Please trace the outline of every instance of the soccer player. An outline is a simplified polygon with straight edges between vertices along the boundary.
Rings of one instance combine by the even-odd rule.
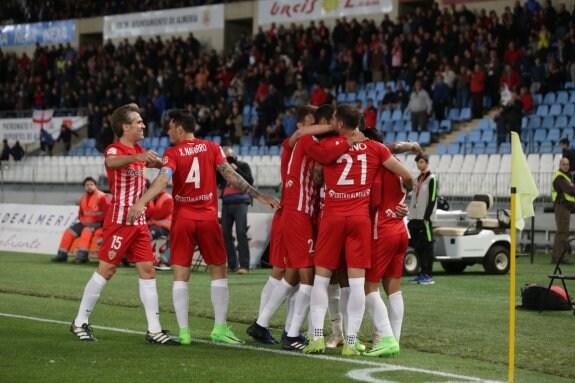
[[[393,356],[399,354],[399,341],[403,316],[403,301],[400,286],[404,257],[409,241],[403,214],[399,215],[397,211],[399,205],[405,205],[406,191],[399,176],[385,168],[380,168],[372,186],[371,201],[371,209],[373,213],[372,258],[371,268],[367,269],[365,279],[366,309],[373,321],[375,329],[372,349],[363,354],[367,356]],[[378,289],[380,281],[388,297],[390,307],[389,314]],[[370,134],[366,131],[366,136],[383,143],[379,134]],[[370,133],[378,133],[372,129]]]
[[[103,192],[98,189],[95,179],[91,177],[86,177],[83,182],[83,186],[85,193],[80,199],[79,206],[78,222],[74,223],[63,233],[57,255],[51,260],[55,262],[67,262],[68,253],[75,239],[80,235],[79,245],[76,258],[76,263],[86,263],[89,259],[89,253],[90,243],[94,234],[97,229],[101,228],[110,202],[109,197]]]
[[[89,317],[93,310],[101,292],[107,282],[114,275],[123,256],[127,255],[128,261],[135,263],[140,277],[139,282],[140,297],[144,307],[148,324],[146,339],[151,344],[178,345],[160,325],[158,297],[153,263],[154,259],[148,227],[144,216],[132,222],[127,220],[128,209],[143,193],[145,189],[144,167],[161,167],[161,162],[154,151],[145,151],[136,143],[144,138],[145,125],[136,104],[128,104],[116,109],[111,116],[112,129],[119,140],[105,149],[105,164],[111,191],[113,195],[112,205],[107,211],[104,223],[104,232],[103,241],[98,254],[99,262],[98,268],[86,285],[78,313],[70,328],[71,332],[82,341],[96,341],[89,323]]]
[[[281,225],[281,219],[284,209],[280,209],[275,212],[272,222],[270,238],[270,262],[273,266],[272,273],[262,290],[258,315],[260,317],[270,298],[273,291],[283,278],[285,271],[287,255],[286,246],[283,241]],[[282,196],[279,203],[283,206],[287,176],[288,167],[293,149],[299,138],[308,135],[323,134],[332,130],[331,126],[327,124],[323,126],[313,126],[315,120],[314,115],[317,108],[309,105],[301,106],[297,111],[297,129],[290,138],[285,139],[282,144],[281,164],[280,171],[282,183]],[[293,307],[295,304],[295,292],[296,288],[289,290],[286,297],[287,305],[286,320],[283,338],[287,336],[293,315]],[[267,328],[254,334],[254,339],[265,344],[273,344],[277,343]],[[248,334],[253,332],[253,325],[248,330]],[[270,314],[268,314],[271,318],[277,309]]]
[[[288,165],[285,184],[282,194],[283,201],[282,205],[281,230],[284,243],[290,245],[287,253],[286,272],[283,279],[274,289],[262,313],[249,329],[249,334],[256,339],[265,338],[269,321],[286,297],[297,285],[301,281],[297,295],[294,315],[287,336],[284,341],[282,347],[289,350],[302,349],[304,345],[299,336],[299,329],[309,310],[309,295],[313,281],[313,258],[315,238],[314,217],[319,186],[314,184],[312,177],[315,162],[326,163],[333,162],[353,145],[366,139],[358,132],[348,137],[337,137],[324,147],[320,146],[318,140],[314,136],[308,135],[300,138],[294,146]]]
[[[354,145],[335,162],[324,167],[325,189],[325,205],[320,225],[315,256],[315,270],[316,274],[311,295],[311,315],[314,333],[309,345],[303,349],[305,353],[325,352],[325,343],[323,333],[324,320],[328,305],[328,287],[332,271],[338,268],[339,258],[333,254],[340,254],[344,251],[350,287],[350,294],[347,310],[346,337],[342,355],[347,356],[360,355],[355,347],[356,339],[362,320],[365,308],[364,284],[365,280],[365,270],[371,266],[371,243],[370,239],[371,227],[369,208],[371,188],[377,171],[382,165],[401,176],[407,189],[412,190],[413,179],[409,171],[398,162],[384,145],[373,141],[366,141]],[[334,127],[342,137],[353,135],[359,123],[360,112],[351,105],[338,105],[333,120]]]
[[[227,259],[221,226],[218,222],[218,203],[216,181],[216,172],[220,173],[233,187],[244,193],[273,208],[279,208],[279,204],[274,198],[263,195],[235,172],[228,162],[220,146],[211,142],[195,138],[194,134],[196,122],[193,116],[184,110],[174,110],[169,113],[170,120],[168,134],[174,147],[167,149],[162,160],[163,164],[160,173],[152,183],[150,188],[128,211],[128,222],[138,221],[144,212],[146,204],[164,189],[172,177],[173,185],[174,208],[170,247],[174,281],[173,288],[173,302],[180,330],[179,337],[180,344],[191,344],[191,339],[188,322],[188,310],[189,306],[188,285],[193,252],[197,243],[211,274],[211,298],[215,315],[215,322],[211,336],[212,341],[238,345],[244,342],[236,337],[226,322],[229,297],[226,264]]]

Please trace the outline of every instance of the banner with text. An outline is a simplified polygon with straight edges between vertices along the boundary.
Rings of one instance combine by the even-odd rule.
[[[62,117],[51,117],[51,114],[46,113],[39,117],[36,113],[33,118],[0,119],[0,140],[6,139],[10,142],[18,141],[22,144],[33,143],[39,143],[40,127],[42,127],[56,139],[58,138],[61,126],[66,121],[71,125],[73,130],[76,130],[87,124],[87,117],[72,116]]]
[[[392,11],[392,4],[391,0],[268,0],[268,1],[258,1],[258,24],[263,25],[275,23],[300,22],[306,20],[312,20],[367,15],[381,13],[388,13]]]
[[[109,39],[131,37],[136,36],[180,33],[191,32],[200,30],[219,29],[224,29],[224,5],[219,5],[194,7],[148,12],[126,14],[104,17],[104,26],[103,31],[104,39]]]
[[[76,31],[76,24],[75,20],[66,20],[62,21],[56,21],[27,24],[10,25],[0,26],[0,46],[12,46],[33,45],[37,44],[44,45],[66,43],[71,42],[75,39]]]
[[[76,219],[78,215],[78,206],[34,205],[8,204],[0,204],[0,251],[7,251],[56,255],[62,234]]]

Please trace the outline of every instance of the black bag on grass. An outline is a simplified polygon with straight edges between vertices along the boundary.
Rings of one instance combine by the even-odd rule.
[[[547,296],[546,296],[548,285],[529,284],[521,289],[522,297],[522,304],[518,307],[520,308],[532,310],[540,310],[544,299],[545,299],[545,303],[544,310],[573,310],[571,302],[564,289],[557,286],[552,286]]]

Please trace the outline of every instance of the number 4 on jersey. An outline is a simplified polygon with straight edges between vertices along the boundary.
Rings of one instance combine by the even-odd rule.
[[[199,162],[197,157],[194,157],[191,167],[185,182],[188,183],[193,183],[195,188],[198,189],[200,188],[200,171]]]

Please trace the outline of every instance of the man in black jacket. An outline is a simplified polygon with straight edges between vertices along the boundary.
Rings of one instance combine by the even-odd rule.
[[[247,274],[249,271],[250,259],[250,255],[247,234],[247,219],[248,207],[251,202],[251,198],[246,194],[241,192],[230,185],[218,173],[218,185],[222,202],[221,221],[228,261],[228,269],[239,274]],[[251,185],[253,185],[253,179],[250,167],[247,163],[237,160],[237,156],[230,147],[223,147],[224,153],[232,168]],[[236,253],[236,248],[232,230],[234,222],[236,226],[236,235],[238,244]],[[238,263],[238,254],[239,256],[239,266]]]

